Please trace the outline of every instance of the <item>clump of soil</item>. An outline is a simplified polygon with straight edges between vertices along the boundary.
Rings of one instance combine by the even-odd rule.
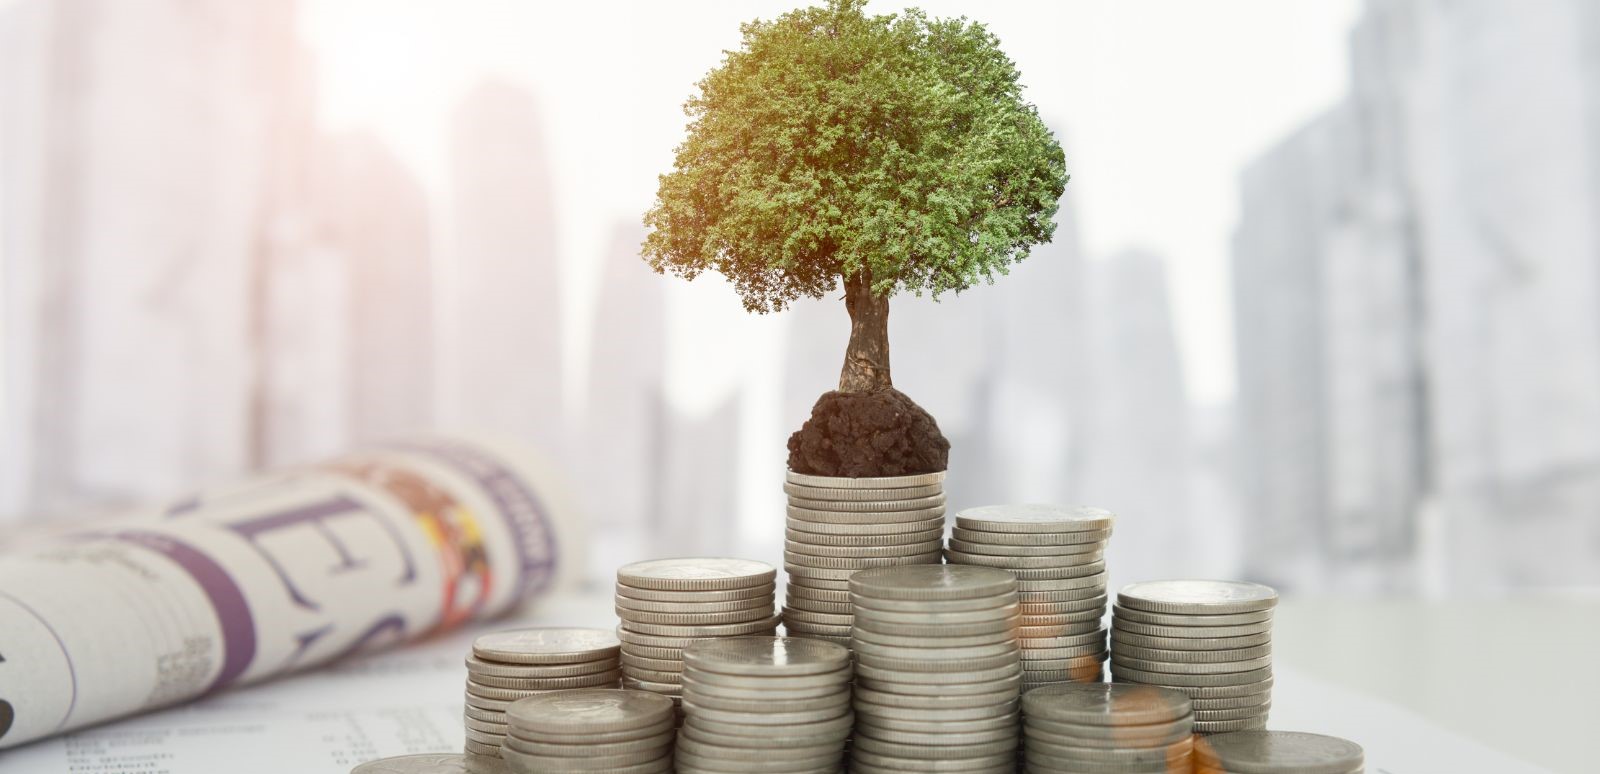
[[[811,418],[788,439],[788,468],[802,474],[844,477],[872,477],[908,475],[940,471],[947,469],[949,444],[930,415],[902,392],[889,388],[866,392],[831,391],[823,394],[813,407]]]

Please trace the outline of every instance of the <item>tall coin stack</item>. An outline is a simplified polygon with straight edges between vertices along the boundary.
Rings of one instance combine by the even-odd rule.
[[[854,718],[851,707],[851,661],[847,648],[816,640],[782,637],[742,637],[696,644],[684,650],[683,719],[675,752],[678,773],[727,772],[807,773],[839,771]]]
[[[506,710],[513,701],[551,691],[585,687],[616,687],[619,679],[619,642],[612,633],[602,629],[572,628],[531,628],[486,634],[476,638],[466,662],[468,674],[465,701],[465,751],[470,764],[476,759],[501,757],[501,747],[507,731]]]
[[[1217,734],[1202,740],[1196,745],[1195,774],[1364,774],[1364,750],[1360,745],[1345,739],[1312,733],[1256,730]]]
[[[1100,682],[1106,657],[1106,632],[1103,622],[1107,598],[1104,550],[1115,522],[1112,512],[1096,508],[1046,505],[1002,505],[967,509],[958,513],[946,553],[949,563],[1002,568],[1016,575],[1022,616],[1017,639],[1022,648],[1024,689],[1063,681]]]
[[[856,722],[849,766],[852,772],[1002,771],[1016,766],[1021,665],[1015,632],[1018,609],[1015,577],[995,568],[942,565],[917,565],[863,570],[849,580],[856,616],[852,639],[857,659],[855,696]]]
[[[1068,684],[1049,685],[1027,692],[1023,698],[1024,738],[1027,772],[1042,774],[1065,774],[1083,772],[1116,772],[1120,774],[1188,774],[1191,770],[1194,750],[1191,701],[1181,693],[1160,687],[1125,684]]]
[[[943,472],[891,477],[857,478],[807,475],[787,472],[784,489],[788,497],[785,566],[788,575],[784,614],[785,629],[789,635],[820,639],[848,646],[853,618],[847,579],[856,571],[874,567],[939,563],[944,523]]]
[[[1272,588],[1255,583],[1205,580],[1166,580],[1131,584],[1120,590],[1114,611],[1111,648],[1112,674],[1117,681],[1159,685],[1183,692],[1193,700],[1196,733],[1217,733],[1264,728],[1271,705],[1271,623],[1278,595]]]
[[[604,690],[581,689],[551,693],[515,702],[508,710],[509,731],[502,753],[513,774],[575,774],[579,772],[605,772],[609,774],[667,774],[673,771],[673,746],[676,717],[674,703],[668,698],[650,692],[614,689]]]
[[[621,620],[618,630],[624,687],[651,691],[676,698],[680,696],[683,668],[683,649],[695,643],[716,638],[774,634],[780,618],[774,613],[776,569],[760,561],[724,558],[679,558],[643,561],[623,566],[617,573],[615,608]]]

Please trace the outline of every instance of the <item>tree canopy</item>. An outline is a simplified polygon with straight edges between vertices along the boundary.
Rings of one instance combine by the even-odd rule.
[[[1053,235],[1054,216],[1067,179],[1062,149],[1022,94],[1018,71],[985,26],[964,19],[932,19],[916,8],[899,15],[865,15],[865,0],[830,0],[827,6],[798,9],[772,20],[744,23],[742,45],[704,78],[683,108],[690,121],[672,172],[661,176],[657,201],[644,218],[650,229],[642,252],[654,269],[692,279],[709,268],[730,278],[750,312],[778,311],[802,296],[819,297],[834,289],[840,278],[869,278],[872,294],[958,292],[1001,273]]]

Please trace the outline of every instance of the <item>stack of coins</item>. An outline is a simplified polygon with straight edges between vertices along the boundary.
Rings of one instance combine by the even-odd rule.
[[[356,766],[351,770],[350,774],[477,774],[485,769],[473,768],[468,764],[465,756],[458,754],[442,754],[430,753],[389,757],[366,762]]]
[[[939,563],[944,521],[943,472],[894,477],[860,478],[814,476],[788,472],[784,489],[788,496],[785,567],[788,577],[784,614],[785,631],[790,635],[820,639],[848,646],[852,621],[848,580],[855,571],[873,567]]]
[[[1021,614],[1018,641],[1023,650],[1024,689],[1063,681],[1101,682],[1106,655],[1106,633],[1103,622],[1107,597],[1104,549],[1113,529],[1114,515],[1104,509],[1047,505],[1001,505],[968,509],[959,512],[945,556],[950,563],[1003,568],[1017,577]]]
[[[852,673],[849,651],[842,646],[814,640],[783,637],[746,637],[699,643],[684,651],[683,720],[676,750],[676,764],[679,774],[706,772],[737,772],[802,773],[839,771],[853,721],[850,684]]]
[[[1112,674],[1117,681],[1158,685],[1181,691],[1193,699],[1196,733],[1209,733],[1264,729],[1271,704],[1271,622],[1278,595],[1270,587],[1247,582],[1196,580],[1166,580],[1132,584],[1120,590],[1114,611],[1111,648]]]
[[[1196,745],[1196,774],[1362,774],[1364,770],[1364,752],[1361,746],[1344,739],[1311,733],[1255,730],[1217,734],[1204,739]]]
[[[1021,681],[1020,654],[1015,635],[1018,613],[1016,578],[1002,570],[973,566],[917,565],[863,570],[849,579],[856,616],[852,639],[857,659],[855,701],[857,717],[849,763],[851,772],[999,771],[1015,765]]]
[[[645,691],[580,689],[550,693],[515,702],[508,711],[509,731],[502,754],[513,774],[561,774],[581,772],[606,772],[610,774],[664,774],[673,771],[673,744],[676,719],[675,705],[669,698]]]
[[[532,628],[485,634],[475,640],[466,662],[468,674],[465,699],[465,750],[468,759],[499,758],[507,729],[505,711],[513,701],[551,691],[585,687],[613,688],[619,684],[619,642],[612,633],[601,629],[571,628]]]
[[[641,561],[618,569],[615,603],[620,622],[621,657],[624,687],[651,691],[676,698],[681,695],[683,649],[697,642],[715,638],[774,634],[780,619],[774,612],[776,570],[771,565],[753,560],[721,558],[682,558]]]
[[[1192,713],[1190,700],[1181,693],[1157,687],[1122,684],[1067,684],[1044,686],[1027,692],[1023,698],[1025,771],[1041,774],[1077,772],[1116,772],[1120,774],[1167,774],[1190,771],[1193,761]]]

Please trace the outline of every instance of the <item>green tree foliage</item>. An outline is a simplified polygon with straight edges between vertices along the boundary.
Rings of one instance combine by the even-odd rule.
[[[831,0],[827,6],[806,8],[742,26],[743,44],[702,80],[684,108],[691,121],[671,173],[661,176],[657,202],[644,218],[650,228],[643,252],[653,269],[693,278],[709,268],[730,278],[750,312],[777,311],[801,296],[821,297],[843,279],[859,281],[878,299],[902,290],[937,295],[991,280],[1053,235],[1053,219],[1067,179],[1062,149],[1023,96],[1017,69],[985,26],[962,19],[931,19],[918,9],[895,15],[865,15],[864,0]]]

